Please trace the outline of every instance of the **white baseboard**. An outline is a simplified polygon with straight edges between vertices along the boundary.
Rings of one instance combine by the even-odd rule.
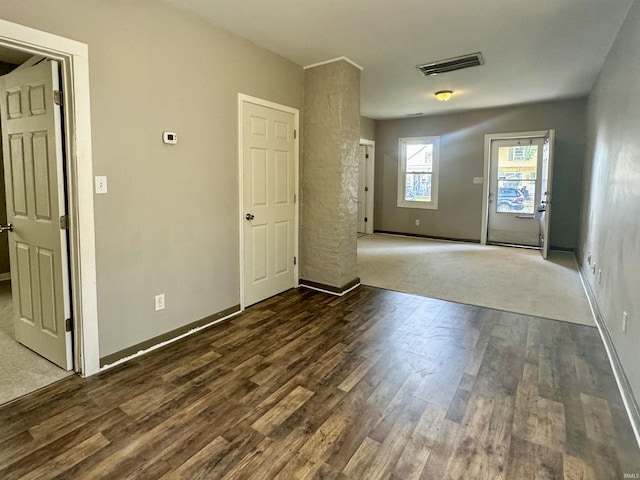
[[[580,265],[578,268],[580,278],[587,296],[597,328],[603,341],[614,375],[620,393],[638,445],[640,447],[640,410],[616,350],[608,328],[596,301],[595,295],[585,277],[586,273]]]
[[[0,281],[6,281],[11,279],[11,273],[9,272],[5,272],[7,273],[0,273]]]

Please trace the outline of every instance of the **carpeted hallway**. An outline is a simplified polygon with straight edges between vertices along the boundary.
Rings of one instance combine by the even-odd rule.
[[[63,370],[20,344],[14,338],[12,314],[11,286],[9,281],[2,281],[0,285],[0,405],[46,386],[72,374]]]
[[[548,260],[543,260],[538,250],[496,246],[487,246],[471,243],[444,241],[395,235],[375,234],[359,237],[358,242],[358,268],[362,284],[456,302],[563,321],[595,326],[589,304],[580,280],[573,252],[550,252]]]

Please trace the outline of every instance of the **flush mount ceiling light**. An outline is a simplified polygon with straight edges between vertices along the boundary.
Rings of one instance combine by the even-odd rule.
[[[435,93],[436,98],[440,101],[444,101],[443,102],[448,100],[452,97],[453,91],[449,90],[442,90],[444,91],[439,91]]]

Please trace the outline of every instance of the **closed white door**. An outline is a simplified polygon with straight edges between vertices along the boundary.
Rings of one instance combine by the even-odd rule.
[[[251,305],[295,286],[295,222],[295,131],[294,114],[244,101],[243,106],[243,127],[242,131],[243,157],[243,220],[244,264],[244,306]]]
[[[540,183],[542,150],[544,139],[540,138],[517,138],[491,141],[487,241],[493,243],[538,247],[539,243],[540,229],[536,208],[540,201]]]
[[[69,285],[66,230],[61,229],[61,217],[65,215],[61,109],[54,99],[54,92],[59,90],[58,62],[46,60],[35,66],[11,72],[0,79],[2,137],[8,220],[14,229],[9,234],[10,262],[15,334],[18,341],[68,371],[73,367],[70,319]]]
[[[366,233],[367,211],[367,200],[368,202],[367,193],[367,178],[368,150],[366,145],[360,145],[359,148],[358,194],[357,201],[357,233]]]

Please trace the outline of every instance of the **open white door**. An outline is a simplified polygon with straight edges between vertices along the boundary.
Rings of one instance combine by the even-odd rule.
[[[66,230],[61,228],[65,213],[61,109],[54,98],[60,89],[58,62],[47,60],[35,66],[14,71],[0,78],[2,136],[8,221],[12,227],[9,236],[10,262],[15,334],[18,341],[67,371],[73,368],[70,318],[69,283]]]
[[[543,148],[541,179],[541,197],[540,206],[536,209],[541,213],[540,220],[540,233],[539,244],[542,256],[545,260],[548,256],[549,242],[549,238],[552,201],[551,195],[554,151],[555,132],[552,128],[546,136]]]
[[[297,227],[295,214],[296,174],[295,121],[293,113],[243,101],[241,114],[242,122],[241,138],[242,146],[243,235],[244,269],[244,306],[251,305],[295,286],[295,238]]]

